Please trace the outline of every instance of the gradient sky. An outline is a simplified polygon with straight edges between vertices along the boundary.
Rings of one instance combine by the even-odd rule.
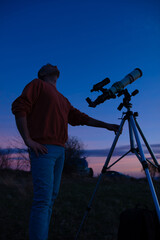
[[[11,104],[15,98],[19,96],[25,85],[32,80],[37,77],[37,72],[41,66],[47,63],[57,65],[60,70],[60,77],[58,80],[58,90],[68,98],[72,105],[94,118],[111,123],[120,123],[121,112],[117,111],[117,107],[122,100],[123,97],[108,101],[94,108],[89,108],[85,98],[88,96],[94,100],[99,94],[89,93],[93,85],[108,76],[111,81],[109,87],[115,82],[120,80],[135,68],[138,67],[143,71],[143,76],[128,87],[129,92],[139,88],[140,93],[133,98],[133,110],[139,112],[138,121],[149,143],[154,144],[160,144],[160,2],[157,0],[147,0],[121,1],[115,0],[111,1],[93,0],[68,1],[62,0],[55,1],[51,0],[40,1],[36,0],[18,1],[5,0],[0,2],[0,16],[1,36],[0,40],[1,54],[1,73],[0,106],[1,113],[0,118],[0,125],[1,139],[9,139],[18,134],[15,124],[14,117],[11,112]],[[104,129],[98,129],[86,126],[82,127],[73,127],[69,126],[69,135],[79,137],[87,149],[102,149],[110,146],[114,138],[114,134]],[[128,130],[126,125],[119,141],[119,145],[124,145],[128,144]]]

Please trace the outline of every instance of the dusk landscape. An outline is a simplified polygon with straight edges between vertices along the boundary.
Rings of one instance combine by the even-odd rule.
[[[132,98],[133,110],[139,113],[138,121],[149,144],[160,144],[159,136],[160,128],[159,122],[160,114],[159,108],[160,102],[159,94],[160,80],[159,82],[160,74],[159,68],[160,52],[159,54],[160,20],[159,12],[160,6],[159,1],[142,1],[116,1],[110,2],[104,1],[70,1],[66,3],[66,1],[29,1],[25,2],[17,1],[13,2],[9,1],[1,3],[1,27],[2,31],[1,44],[2,59],[1,68],[2,83],[0,91],[1,97],[0,103],[1,115],[0,117],[1,147],[9,147],[10,142],[19,135],[15,123],[14,117],[11,112],[11,104],[21,93],[25,85],[37,77],[37,72],[40,66],[49,62],[58,66],[60,70],[60,77],[58,81],[58,90],[68,98],[72,105],[90,116],[103,121],[120,124],[121,113],[116,109],[122,100],[122,97],[109,100],[91,109],[85,99],[89,97],[93,100],[100,94],[96,93],[89,93],[93,85],[107,77],[111,80],[109,87],[115,82],[119,81],[135,68],[138,67],[143,71],[143,76],[127,87],[130,92],[136,89],[139,89],[139,94]],[[93,150],[109,148],[113,142],[114,134],[106,130],[84,126],[76,127],[69,126],[69,135],[78,137],[84,144],[84,148]],[[118,143],[118,146],[129,145],[128,132],[128,127],[125,127]]]
[[[0,240],[28,240],[28,222],[33,194],[28,151],[17,129],[14,116],[11,110],[12,103],[22,92],[25,86],[34,79],[38,77],[38,70],[44,65],[49,63],[57,66],[60,72],[60,76],[57,81],[57,90],[65,96],[73,106],[93,118],[105,122],[119,125],[127,110],[124,106],[120,112],[117,108],[123,101],[123,96],[109,99],[91,108],[86,100],[87,96],[93,101],[100,95],[102,91],[90,92],[94,85],[106,78],[110,78],[110,83],[103,88],[110,89],[113,84],[121,80],[135,69],[139,68],[143,74],[125,88],[131,93],[138,88],[139,93],[131,98],[131,110],[138,113],[137,121],[157,160],[160,165],[160,49],[159,45],[160,35],[160,2],[156,0],[124,0],[120,1],[90,0],[73,1],[57,0],[42,0],[14,1],[8,0],[0,2],[1,34],[0,42],[1,49],[0,128],[0,153],[1,161],[7,158],[7,164],[1,164],[0,185],[1,192],[0,209],[0,225],[3,229],[0,233]],[[83,146],[83,155],[89,168],[93,169],[93,178],[84,177],[77,174],[63,175],[59,197],[57,198],[50,226],[49,240],[74,240],[79,224],[105,162],[115,137],[115,132],[102,128],[85,126],[74,126],[68,125],[68,132],[69,138],[75,137]],[[138,203],[144,203],[153,210],[154,206],[144,171],[140,162],[135,155],[130,153],[111,168],[110,170],[123,174],[120,178],[112,178],[105,176],[92,212],[85,226],[79,239],[85,240],[89,239],[100,240],[117,240],[120,213],[125,209],[134,207]],[[110,165],[131,148],[130,143],[128,123],[126,121],[110,162]],[[155,173],[155,186],[158,199],[160,199],[159,172]],[[153,160],[148,151],[142,138],[139,136],[145,156],[149,160]],[[14,170],[6,171],[8,167]],[[24,171],[16,171],[17,168]]]

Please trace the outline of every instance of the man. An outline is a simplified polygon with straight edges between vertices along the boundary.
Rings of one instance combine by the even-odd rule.
[[[15,116],[17,127],[25,143],[28,147],[31,161],[31,167],[33,183],[33,193],[34,191],[33,201],[30,218],[29,233],[30,240],[46,240],[48,236],[48,231],[52,210],[53,204],[57,196],[59,189],[64,160],[64,147],[68,137],[68,123],[73,126],[78,125],[84,125],[103,128],[113,131],[118,131],[119,125],[105,123],[92,118],[73,107],[70,103],[56,88],[56,84],[60,73],[57,67],[50,64],[47,64],[40,69],[38,73],[38,79],[35,79],[28,84],[24,89],[21,95],[12,103],[12,111]]]

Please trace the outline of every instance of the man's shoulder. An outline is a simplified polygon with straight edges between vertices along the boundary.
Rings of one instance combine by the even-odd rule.
[[[57,92],[61,98],[65,101],[70,105],[71,105],[71,104],[68,99],[68,98],[63,95],[62,93],[57,90]]]
[[[31,83],[34,84],[43,84],[43,81],[40,79],[36,78],[32,80],[29,84]]]
[[[39,86],[43,84],[42,82],[43,81],[37,78],[36,78],[32,80],[28,83],[26,84],[28,85],[24,86],[28,88],[29,87]]]

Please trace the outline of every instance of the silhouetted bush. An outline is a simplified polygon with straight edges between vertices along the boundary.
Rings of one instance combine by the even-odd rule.
[[[64,168],[63,172],[66,173],[71,173],[84,170],[86,168],[88,168],[88,164],[85,157],[82,155],[84,154],[83,147],[83,143],[76,137],[69,137],[67,143],[66,141],[65,150],[65,157]]]

